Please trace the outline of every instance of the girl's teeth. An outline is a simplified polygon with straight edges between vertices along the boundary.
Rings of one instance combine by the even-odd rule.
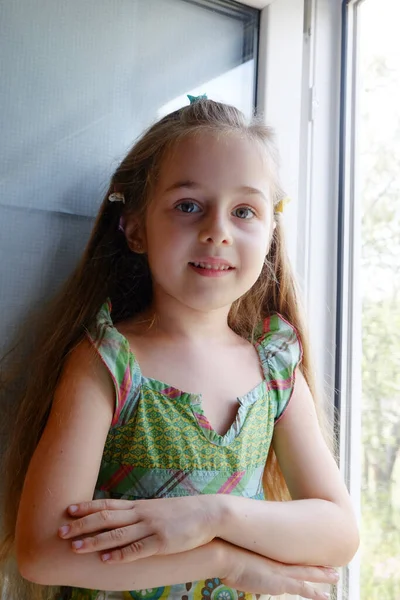
[[[195,265],[194,266],[206,269],[217,270],[228,270],[230,267],[227,265],[213,265],[215,266],[205,263],[191,263]]]

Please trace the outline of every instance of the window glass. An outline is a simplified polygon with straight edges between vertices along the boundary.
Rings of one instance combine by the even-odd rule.
[[[358,6],[358,108],[356,139],[357,184],[361,200],[361,220],[362,255],[361,262],[362,329],[362,533],[360,587],[362,600],[399,600],[400,596],[400,300],[400,42],[399,34],[400,8],[398,0],[367,0]]]

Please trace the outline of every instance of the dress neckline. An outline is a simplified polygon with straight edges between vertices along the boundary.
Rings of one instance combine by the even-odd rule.
[[[109,299],[106,304],[106,312],[105,319],[107,324],[113,331],[127,351],[132,360],[135,369],[142,384],[170,399],[175,399],[179,398],[189,403],[198,424],[206,438],[212,443],[218,445],[228,445],[239,435],[249,408],[260,398],[264,396],[268,390],[267,381],[265,376],[263,363],[260,352],[260,344],[256,342],[253,346],[255,347],[259,361],[264,377],[260,383],[259,383],[248,392],[241,396],[236,397],[239,406],[234,420],[228,429],[225,434],[221,435],[214,430],[203,410],[202,403],[202,394],[198,393],[186,392],[172,385],[166,383],[160,380],[143,375],[140,365],[132,349],[128,340],[117,328],[114,324],[111,317],[111,302]]]

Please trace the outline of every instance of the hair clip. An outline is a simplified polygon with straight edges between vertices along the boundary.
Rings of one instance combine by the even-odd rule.
[[[122,202],[124,205],[125,203],[125,198],[123,193],[115,192],[113,193],[112,193],[108,196],[108,200],[111,202]]]
[[[190,95],[188,94],[187,96],[190,102],[190,104],[192,104],[203,99],[208,99],[206,94],[201,95],[197,96]]]
[[[283,197],[274,207],[274,212],[279,213],[283,213],[285,205],[289,203],[290,202],[290,198],[288,197]]]

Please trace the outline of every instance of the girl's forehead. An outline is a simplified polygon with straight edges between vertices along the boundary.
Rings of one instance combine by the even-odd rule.
[[[194,135],[187,136],[174,143],[168,151],[161,162],[158,180],[158,186],[164,189],[176,181],[201,179],[205,184],[223,182],[231,179],[233,186],[239,181],[241,185],[251,185],[257,183],[264,186],[267,184],[267,178],[266,157],[262,150],[261,145],[244,134],[220,132],[199,132]]]

